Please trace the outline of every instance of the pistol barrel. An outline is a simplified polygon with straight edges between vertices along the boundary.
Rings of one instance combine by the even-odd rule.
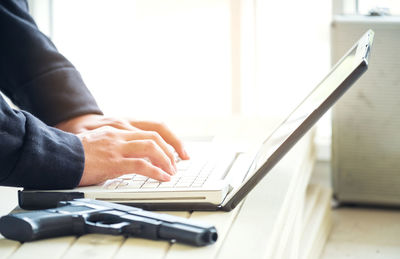
[[[160,225],[159,233],[160,239],[172,240],[183,243],[196,246],[203,246],[212,244],[216,242],[218,237],[217,231],[216,231],[215,227],[203,228],[197,227],[192,225],[188,225],[172,223],[164,223]]]

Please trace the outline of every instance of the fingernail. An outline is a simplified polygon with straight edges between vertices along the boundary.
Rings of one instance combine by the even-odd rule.
[[[177,165],[175,161],[172,162],[173,168],[175,169],[175,173],[177,170]]]
[[[177,173],[176,168],[177,167],[171,166],[171,171],[173,174],[174,175]]]
[[[189,159],[190,158],[186,150],[184,149],[183,151],[185,158]]]
[[[171,176],[169,174],[165,173],[162,175],[162,180],[166,181],[170,181],[171,180]]]

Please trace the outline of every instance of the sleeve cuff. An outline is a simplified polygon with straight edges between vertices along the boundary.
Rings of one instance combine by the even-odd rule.
[[[72,189],[78,185],[83,173],[85,160],[83,147],[79,138],[74,135],[59,130],[55,128],[49,127],[38,120],[28,113],[24,113],[27,119],[26,124],[25,140],[21,150],[20,157],[11,176],[12,179],[7,179],[7,182],[15,186],[21,186],[30,189]]]

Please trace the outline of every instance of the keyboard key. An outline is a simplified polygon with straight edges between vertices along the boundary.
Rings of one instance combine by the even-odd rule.
[[[197,180],[193,182],[192,186],[200,186],[198,185],[203,186],[205,182],[205,180],[197,181]]]
[[[194,176],[195,178],[199,173],[199,171],[195,171],[190,169],[186,171],[181,171],[179,174],[179,176],[184,177]]]
[[[184,171],[188,169],[191,165],[192,161],[190,160],[181,160],[183,161],[179,161],[177,164],[177,167],[178,171]]]
[[[144,183],[144,181],[131,181],[126,185],[122,186],[118,186],[117,190],[118,189],[137,189],[141,188],[141,187]]]
[[[136,175],[134,174],[126,174],[124,175],[123,175],[117,178],[125,180],[130,180]]]
[[[157,188],[160,183],[158,182],[154,183],[156,182],[147,182],[140,188]]]
[[[177,187],[183,186],[188,187],[186,186],[191,186],[193,183],[193,181],[182,181],[178,182],[175,186],[179,186]]]
[[[163,182],[157,187],[160,188],[173,188],[175,186],[176,182],[171,182],[172,181],[168,182]]]
[[[191,186],[191,182],[179,182],[174,186],[177,187],[190,187]]]
[[[177,175],[173,175],[175,176],[172,176],[170,181],[168,182],[176,182],[174,183],[178,182],[181,178],[181,176]]]
[[[146,180],[149,178],[147,176],[139,175],[134,175],[136,176],[132,179],[135,180]]]
[[[150,178],[145,182],[150,183],[161,183],[157,180],[153,179]]]
[[[201,172],[208,173],[212,172],[215,168],[217,164],[217,161],[209,161],[204,167],[202,170],[203,171]]]
[[[130,185],[128,184],[132,181],[127,180],[123,180],[123,182],[122,180],[118,186],[118,189],[120,187]]]
[[[207,177],[213,172],[207,171],[202,171],[197,175]]]
[[[209,177],[205,176],[199,176],[194,180],[199,181],[203,181],[203,182]]]
[[[182,176],[179,181],[181,182],[182,181],[192,181],[193,182],[196,178],[196,176]]]
[[[103,188],[110,189],[116,189],[118,185],[123,181],[119,179],[110,179],[112,180],[107,180],[103,186],[105,187]]]

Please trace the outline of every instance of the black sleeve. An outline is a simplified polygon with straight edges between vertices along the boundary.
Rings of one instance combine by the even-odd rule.
[[[52,42],[42,33],[38,29],[33,20],[28,13],[26,1],[0,0],[0,89],[20,108],[29,112],[44,122],[48,125],[53,125],[70,118],[89,113],[102,114],[94,99],[85,85],[79,73],[69,61],[59,53]]]
[[[46,125],[28,112],[13,110],[0,95],[0,185],[23,187],[33,189],[64,189],[76,187],[80,181],[84,166],[84,153],[82,145],[80,141],[75,135],[67,133]]]
[[[0,95],[0,185],[15,186],[37,189],[57,189],[72,188],[78,185],[84,168],[84,152],[81,142],[76,136],[48,126],[79,115],[93,113],[101,114],[101,112],[77,71],[56,49],[50,40],[38,30],[37,26],[27,12],[27,6],[26,1],[0,0],[0,90],[10,97],[12,101],[25,111],[12,110]]]

